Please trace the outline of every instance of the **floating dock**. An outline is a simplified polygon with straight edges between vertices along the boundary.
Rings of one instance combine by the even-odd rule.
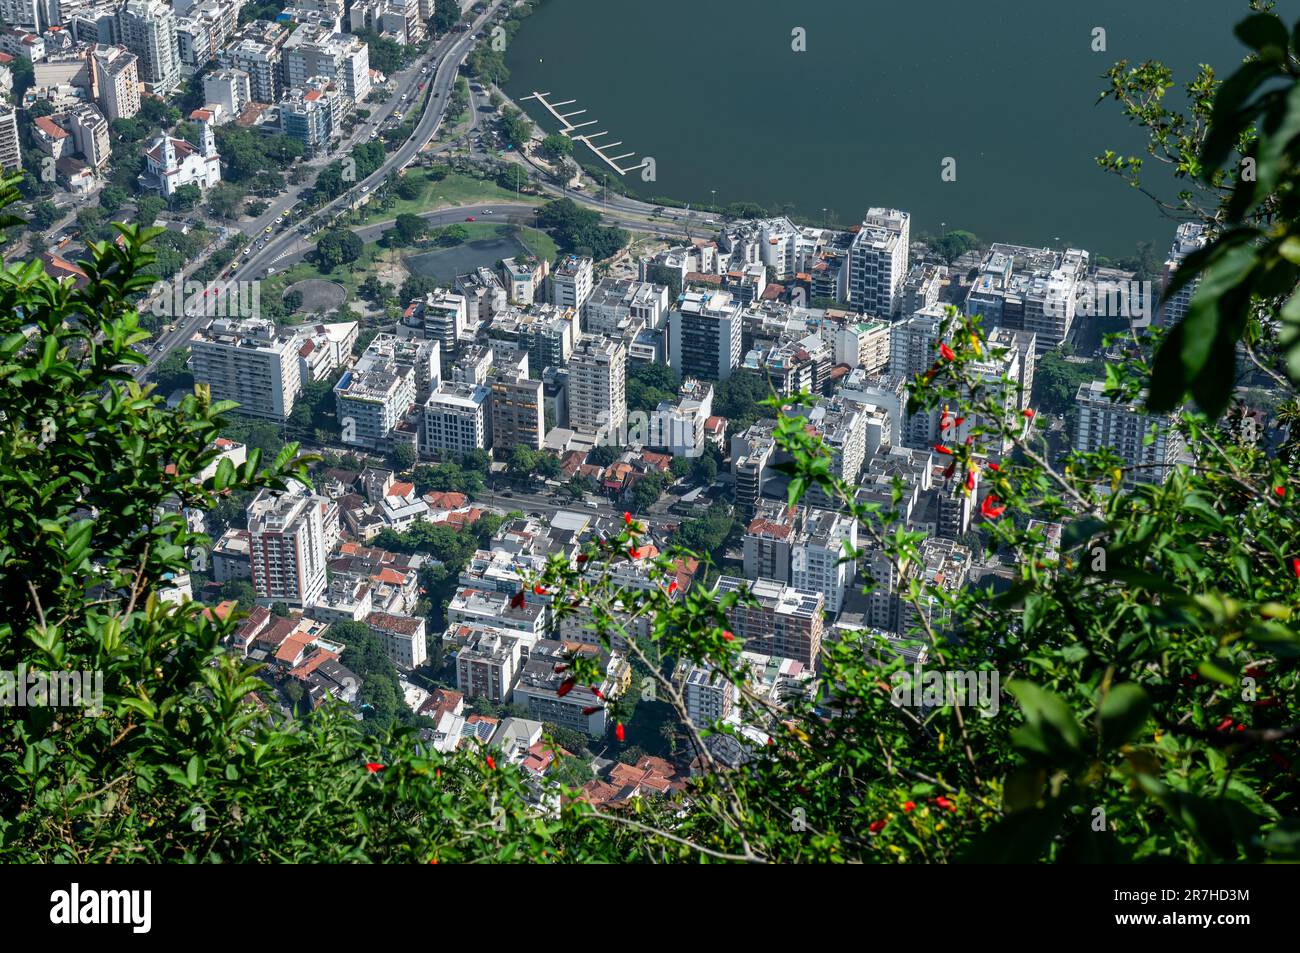
[[[552,93],[534,91],[531,95],[522,97],[522,100],[535,99],[545,108],[561,126],[560,132],[576,142],[581,142],[605,163],[621,176],[638,170],[649,164],[645,161],[624,168],[619,163],[636,155],[634,151],[611,156],[610,152],[618,146],[623,145],[622,141],[599,145],[592,141],[609,133],[605,131],[577,134],[576,130],[599,124],[596,120],[587,120],[576,124],[570,121],[574,117],[580,116],[586,113],[587,109],[579,109],[568,112],[560,112],[561,107],[574,105],[577,101],[573,99],[553,103],[549,98]]]

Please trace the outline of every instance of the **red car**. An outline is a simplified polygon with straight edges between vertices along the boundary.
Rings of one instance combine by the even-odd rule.
[[[467,216],[465,219],[466,222],[474,222],[475,220],[474,216],[470,215],[472,216]]]

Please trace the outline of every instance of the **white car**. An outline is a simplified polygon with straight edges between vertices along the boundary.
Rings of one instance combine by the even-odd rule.
[[[490,209],[484,209],[481,214],[486,215],[490,215],[494,212]]]
[[[363,193],[365,193],[369,191],[370,186],[368,185],[363,185],[361,191]]]
[[[422,66],[421,73],[423,74],[427,74],[429,70],[427,66],[423,67]]]

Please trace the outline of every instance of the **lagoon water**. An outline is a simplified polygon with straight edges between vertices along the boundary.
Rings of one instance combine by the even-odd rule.
[[[1105,84],[1100,75],[1116,60],[1160,59],[1172,67],[1180,88],[1204,61],[1226,78],[1245,52],[1230,30],[1248,12],[1245,0],[874,0],[550,0],[527,20],[507,52],[512,97],[550,91],[553,100],[577,99],[562,111],[587,109],[575,122],[596,118],[607,142],[624,141],[616,151],[655,158],[656,182],[644,183],[636,172],[623,178],[641,197],[670,196],[701,202],[751,201],[813,221],[852,224],[872,204],[904,208],[913,214],[913,235],[946,227],[969,229],[985,240],[1037,244],[1071,243],[1111,257],[1132,253],[1138,241],[1152,241],[1163,256],[1176,226],[1143,195],[1096,167],[1095,156],[1107,148],[1130,154],[1142,150],[1146,137],[1124,119],[1116,102],[1096,103]],[[1146,167],[1167,196],[1178,190],[1161,165],[1149,160]],[[1300,16],[1300,0],[1282,0],[1277,9],[1288,24]],[[553,132],[554,121],[536,102],[525,104],[531,117]],[[955,159],[956,181],[941,180],[943,159]],[[1095,28],[1105,29],[1106,52],[1092,51]],[[806,52],[792,50],[794,29],[805,30]],[[583,162],[599,162],[580,145]]]

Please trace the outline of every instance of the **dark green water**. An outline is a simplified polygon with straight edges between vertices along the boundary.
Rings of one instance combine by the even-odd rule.
[[[498,260],[529,253],[526,247],[514,237],[490,237],[466,242],[456,247],[428,252],[406,258],[404,263],[412,273],[442,281],[450,281],[459,275],[467,273],[480,266],[492,268]]]
[[[1107,147],[1128,153],[1142,149],[1146,139],[1122,117],[1117,103],[1096,104],[1104,71],[1116,60],[1162,59],[1182,84],[1203,61],[1227,76],[1244,53],[1230,29],[1248,10],[1239,0],[935,0],[901,3],[861,0],[551,0],[526,21],[507,54],[512,97],[549,90],[553,100],[574,99],[599,126],[626,151],[656,159],[657,181],[643,184],[637,172],[623,178],[642,197],[665,196],[707,202],[750,201],[820,221],[825,207],[831,222],[853,223],[873,204],[910,210],[913,234],[960,226],[990,240],[1037,244],[1067,243],[1107,255],[1129,255],[1139,240],[1153,240],[1163,256],[1176,227],[1142,195],[1099,170],[1093,158]],[[537,103],[527,103],[529,114],[550,132],[556,125]],[[1289,24],[1300,12],[1300,0],[1284,0],[1277,9]],[[1150,160],[1147,173],[1173,195],[1172,180]],[[1091,51],[1093,27],[1106,29],[1107,52]],[[940,180],[943,157],[956,159],[956,182]],[[807,52],[793,53],[791,32],[806,29]],[[599,161],[580,145],[581,161]]]

